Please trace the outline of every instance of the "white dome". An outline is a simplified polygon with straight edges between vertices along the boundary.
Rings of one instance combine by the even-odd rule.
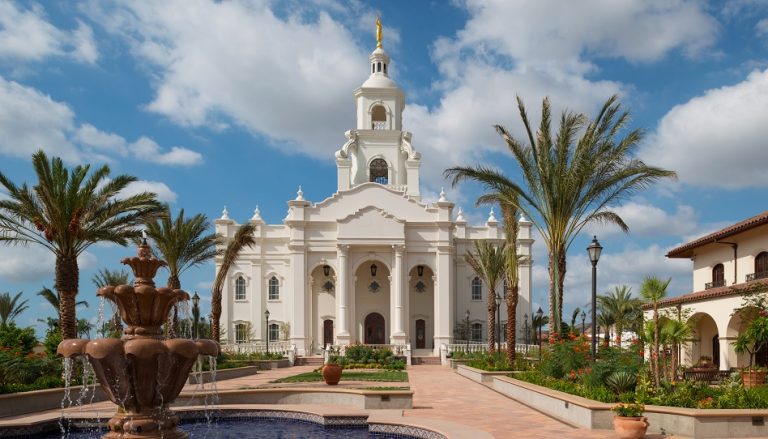
[[[374,74],[369,77],[362,85],[363,88],[398,88],[395,82],[387,76],[380,74]]]

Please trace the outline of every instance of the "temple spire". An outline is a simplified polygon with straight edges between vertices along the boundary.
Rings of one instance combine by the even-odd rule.
[[[382,28],[380,17],[377,17],[376,26],[377,49],[378,48],[382,48],[382,41],[383,37]]]

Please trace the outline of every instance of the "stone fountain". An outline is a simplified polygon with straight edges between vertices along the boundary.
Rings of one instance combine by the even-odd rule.
[[[99,289],[97,295],[115,302],[122,318],[127,326],[121,339],[66,339],[58,347],[58,352],[66,358],[70,358],[85,355],[92,366],[102,388],[110,400],[119,406],[117,412],[108,422],[109,432],[102,437],[111,439],[124,438],[162,438],[167,439],[186,438],[187,434],[177,428],[178,419],[169,406],[179,395],[199,355],[216,356],[220,350],[218,344],[210,340],[165,339],[162,328],[173,305],[189,299],[189,295],[181,290],[162,287],[156,288],[153,280],[159,268],[166,265],[165,261],[154,258],[145,239],[138,248],[138,257],[124,258],[121,262],[130,266],[135,276],[134,285],[107,286]]]

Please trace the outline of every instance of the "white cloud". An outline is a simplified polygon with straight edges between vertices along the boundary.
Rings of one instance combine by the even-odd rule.
[[[54,279],[55,257],[53,253],[39,245],[30,244],[26,246],[16,246],[0,245],[0,258],[3,262],[0,266],[0,279],[5,279],[12,282],[41,282],[52,284]],[[97,259],[92,253],[85,251],[78,258],[78,265],[81,271],[95,266]]]
[[[38,4],[29,4],[25,9],[15,2],[3,0],[0,4],[0,60],[4,59],[16,61],[39,61],[50,56],[69,56],[79,61],[94,64],[98,58],[98,51],[91,28],[87,25],[79,21],[76,29],[69,31],[59,29],[46,20],[44,9]]]
[[[629,227],[631,234],[647,237],[674,236],[682,236],[693,233],[697,230],[697,223],[698,215],[693,207],[686,205],[678,205],[674,213],[668,212],[656,206],[643,202],[629,202],[610,210],[620,216]],[[587,229],[588,233],[603,236],[623,233],[617,226],[589,225]]]
[[[756,34],[759,36],[768,36],[768,18],[762,18],[755,26]]]
[[[177,198],[177,194],[170,189],[165,183],[154,181],[139,180],[128,185],[124,190],[120,192],[120,196],[125,197],[138,194],[144,192],[151,192],[156,194],[158,200],[165,202],[175,202]]]
[[[267,6],[238,2],[130,2],[106,11],[92,11],[93,18],[108,30],[127,38],[137,56],[153,65],[156,70],[156,96],[147,106],[149,110],[162,114],[181,125],[220,129],[233,122],[254,133],[265,135],[280,146],[290,145],[290,150],[326,158],[343,143],[343,127],[348,127],[355,115],[350,92],[362,83],[367,74],[366,53],[355,45],[353,35],[327,13],[321,12],[314,17],[292,15],[284,19],[275,15]]]
[[[765,171],[765,165],[768,161],[768,150],[765,143],[765,122],[768,118],[768,69],[761,71],[753,71],[742,83],[711,90],[671,109],[662,119],[640,154],[644,157],[653,158],[654,163],[677,171],[680,181],[685,184],[733,189],[768,186],[768,175]]]
[[[207,280],[209,281],[200,281],[196,284],[196,288],[200,290],[207,291],[211,290],[211,289],[213,285],[213,281]]]
[[[39,149],[73,163],[89,161],[111,161],[113,156],[124,157],[131,151],[136,159],[163,165],[191,166],[203,163],[202,154],[176,145],[166,152],[154,141],[143,136],[130,146],[124,138],[114,133],[105,132],[86,122],[77,127],[75,114],[68,105],[56,101],[34,88],[7,80],[0,76],[0,154],[26,158]]]

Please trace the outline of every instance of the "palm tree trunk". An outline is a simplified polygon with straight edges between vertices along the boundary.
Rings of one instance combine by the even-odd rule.
[[[179,332],[178,311],[178,302],[173,307],[171,322],[169,329],[169,334],[170,338],[175,338]],[[167,281],[167,287],[173,289],[181,289],[180,278],[175,274],[171,274]]]
[[[489,286],[488,291],[488,300],[487,304],[488,316],[488,349],[490,353],[495,353],[496,351],[495,345],[496,341],[496,312],[495,293],[495,289]]]
[[[676,381],[677,379],[678,364],[679,360],[678,353],[678,344],[676,341],[672,346],[673,351],[672,352],[672,381]]]
[[[515,350],[516,340],[516,309],[518,302],[519,287],[516,285],[512,285],[510,281],[506,292],[507,308],[507,326],[506,330],[507,350],[507,360],[510,365],[514,364],[516,354]]]
[[[654,312],[653,316],[654,322],[654,333],[653,354],[652,365],[653,369],[654,381],[656,388],[660,387],[660,379],[659,372],[660,374],[659,363],[659,344],[660,332],[659,323],[658,308],[656,303],[654,301]]]
[[[220,319],[222,311],[221,303],[222,301],[222,293],[221,289],[213,289],[212,293],[211,310],[211,336],[212,340],[219,342],[221,338],[220,327]]]
[[[561,249],[560,254],[558,260],[558,298],[557,307],[558,323],[562,321],[563,311],[564,283],[566,272],[566,254],[565,249]]]
[[[57,255],[56,259],[55,274],[55,287],[59,296],[60,305],[59,314],[59,324],[64,339],[70,339],[77,338],[76,309],[76,296],[78,292],[79,274],[79,270],[76,257]]]
[[[555,326],[556,302],[557,298],[556,289],[556,270],[554,262],[554,255],[550,250],[549,257],[549,268],[550,285],[549,304],[549,324],[548,328],[549,340],[549,344],[553,345],[555,341],[554,332],[555,334]]]

